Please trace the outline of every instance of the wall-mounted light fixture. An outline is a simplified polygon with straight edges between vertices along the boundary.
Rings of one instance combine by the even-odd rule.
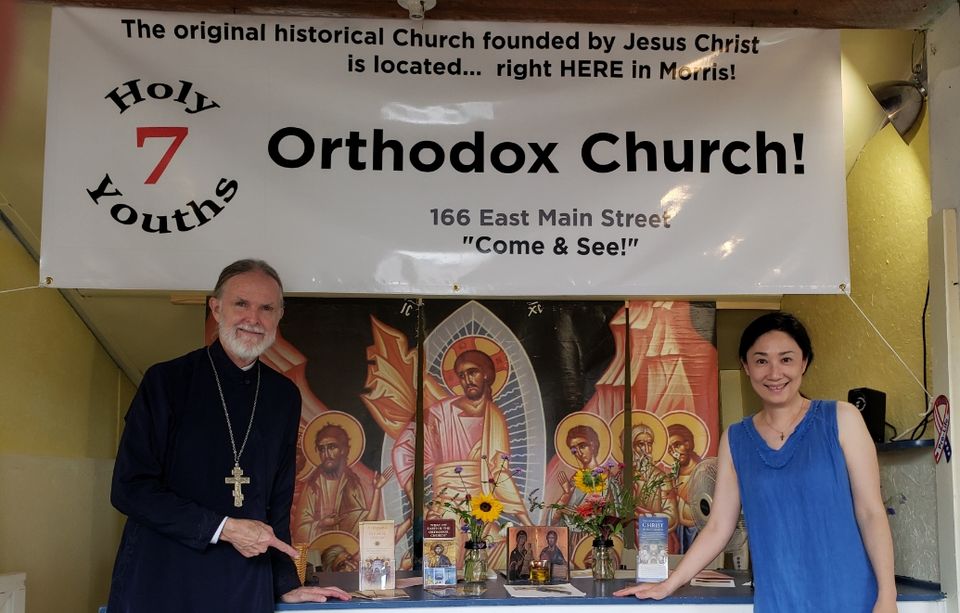
[[[869,86],[871,91],[887,115],[884,124],[891,123],[900,135],[905,138],[916,124],[923,108],[927,93],[927,73],[925,57],[925,32],[919,30],[912,46],[912,75],[908,81],[888,81]]]
[[[408,10],[410,18],[414,20],[420,20],[424,19],[426,11],[435,7],[437,0],[398,0],[399,5]]]

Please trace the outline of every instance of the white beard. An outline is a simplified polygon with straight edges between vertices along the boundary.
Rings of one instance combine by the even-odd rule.
[[[236,328],[226,328],[222,323],[218,325],[218,334],[221,342],[228,352],[243,360],[248,360],[252,361],[256,359],[274,343],[276,336],[275,330],[265,335],[261,342],[243,341],[238,338]],[[256,332],[263,332],[263,328],[253,327],[252,330]]]

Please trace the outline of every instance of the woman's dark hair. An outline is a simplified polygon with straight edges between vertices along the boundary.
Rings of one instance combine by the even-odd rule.
[[[780,331],[786,333],[796,342],[800,349],[803,357],[807,363],[807,368],[812,364],[814,357],[812,345],[808,332],[800,321],[793,315],[782,311],[778,311],[765,314],[755,319],[746,327],[741,336],[739,346],[739,358],[744,364],[747,360],[747,353],[761,336],[772,331]]]

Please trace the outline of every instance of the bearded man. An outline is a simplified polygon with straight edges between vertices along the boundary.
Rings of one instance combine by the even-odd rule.
[[[568,576],[568,565],[562,549],[558,544],[558,536],[556,530],[549,530],[546,535],[547,545],[540,552],[539,559],[546,561],[550,564],[550,574],[551,580],[567,580]]]
[[[635,427],[632,445],[635,468],[633,489],[638,514],[650,514],[667,517],[668,523],[668,531],[673,531],[677,524],[677,494],[673,475],[656,465],[652,458],[655,440],[653,429],[649,426],[642,423]]]
[[[297,541],[311,543],[323,533],[336,530],[356,535],[358,524],[367,514],[368,506],[360,478],[347,465],[350,443],[348,433],[340,426],[329,422],[317,431],[314,443],[320,462],[307,479],[308,483],[303,498],[305,502],[296,512],[294,533]]]
[[[509,467],[501,473],[504,457],[509,457],[510,449],[506,418],[492,397],[492,387],[496,374],[495,364],[488,354],[477,350],[465,350],[455,359],[454,368],[464,394],[445,399],[426,408],[424,412],[424,472],[431,476],[434,499],[451,498],[456,494],[493,493],[503,505],[502,518],[521,525],[531,525],[524,502]],[[392,451],[397,479],[413,502],[413,478],[416,431],[415,424],[411,423],[400,436]],[[488,555],[493,567],[505,565],[505,546],[498,542]],[[430,518],[442,515],[443,509],[431,504],[425,515]],[[487,524],[488,535],[496,524]]]
[[[691,544],[697,533],[690,497],[689,486],[690,479],[696,467],[703,460],[695,451],[695,437],[689,428],[682,424],[671,424],[668,428],[668,438],[667,451],[674,462],[674,470],[677,475],[676,480],[676,486],[678,506],[678,522],[677,536],[680,542],[680,548],[679,553],[685,553]]]
[[[330,597],[348,600],[349,596],[339,588],[301,587],[291,558],[298,554],[288,543],[301,398],[295,384],[257,359],[274,341],[283,310],[282,284],[276,271],[264,261],[240,260],[223,269],[208,305],[218,325],[219,339],[209,346],[148,369],[127,414],[114,471],[111,501],[127,518],[112,577],[108,610],[112,613],[136,612],[243,611],[265,613],[274,611],[277,600],[288,602],[323,601]]]
[[[329,572],[356,572],[359,567],[355,555],[352,555],[344,546],[337,544],[325,548],[321,555],[322,570]]]

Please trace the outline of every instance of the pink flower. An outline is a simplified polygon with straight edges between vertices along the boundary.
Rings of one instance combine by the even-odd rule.
[[[603,495],[599,493],[592,493],[586,495],[584,499],[584,503],[588,503],[595,507],[601,507],[605,504],[605,499]]]
[[[578,515],[583,518],[586,519],[590,518],[593,515],[594,509],[593,505],[588,501],[584,501],[584,502],[577,506],[575,510]]]

